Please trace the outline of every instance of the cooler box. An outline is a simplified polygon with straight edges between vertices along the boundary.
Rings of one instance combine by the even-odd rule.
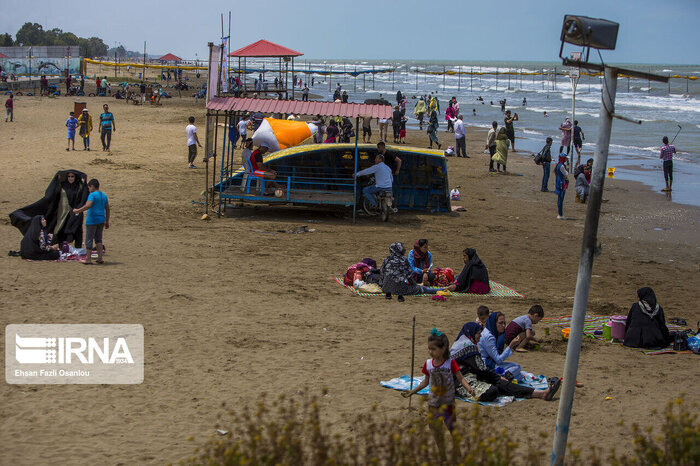
[[[616,315],[611,317],[611,335],[613,339],[624,340],[625,332],[626,320],[626,316]]]

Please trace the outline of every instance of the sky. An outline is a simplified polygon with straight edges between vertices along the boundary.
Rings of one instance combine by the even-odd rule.
[[[82,37],[100,36],[110,48],[120,44],[129,50],[142,51],[146,40],[148,55],[173,53],[184,59],[206,59],[208,42],[217,42],[221,35],[221,12],[228,33],[228,12],[231,11],[231,50],[237,49],[263,38],[301,52],[309,59],[392,59],[475,61],[558,61],[560,31],[564,15],[571,14],[602,18],[620,23],[617,46],[614,51],[603,51],[603,59],[609,63],[645,63],[700,64],[700,29],[696,26],[700,17],[700,0],[586,0],[582,1],[526,0],[475,1],[471,0],[352,0],[348,1],[292,0],[267,0],[253,3],[239,0],[194,2],[182,0],[170,0],[162,5],[153,3],[144,8],[144,1],[122,0],[114,5],[67,8],[63,2],[43,0],[20,2],[0,0],[0,31],[14,34],[26,22],[37,22],[46,29],[59,28]]]

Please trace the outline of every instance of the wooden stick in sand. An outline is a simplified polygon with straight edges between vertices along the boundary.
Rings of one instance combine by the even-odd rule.
[[[412,331],[411,354],[411,359],[410,382],[410,388],[412,391],[413,385],[414,368],[415,348],[415,327],[416,319],[413,315],[412,326]],[[411,410],[411,403],[412,397],[409,397],[409,405],[408,409]]]

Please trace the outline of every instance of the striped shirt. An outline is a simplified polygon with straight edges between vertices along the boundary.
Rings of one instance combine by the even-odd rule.
[[[664,162],[667,161],[671,161],[674,153],[676,153],[676,150],[674,146],[669,144],[665,144],[667,145],[662,146],[660,153],[660,160],[661,158]]]

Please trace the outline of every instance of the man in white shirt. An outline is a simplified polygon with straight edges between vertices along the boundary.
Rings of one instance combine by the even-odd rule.
[[[393,177],[391,168],[384,163],[384,158],[380,153],[375,158],[375,165],[356,173],[355,177],[373,174],[375,175],[375,185],[368,186],[364,187],[362,191],[364,196],[365,196],[373,207],[377,208],[377,203],[374,194],[383,191],[392,191],[392,179]]]
[[[454,123],[454,133],[456,140],[456,156],[459,157],[469,158],[466,153],[466,143],[465,130],[463,122],[463,118],[462,114],[458,114],[457,119],[451,119]]]
[[[186,128],[187,139],[188,153],[188,168],[197,168],[193,163],[196,157],[197,151],[197,146],[202,147],[199,141],[196,130],[196,126],[194,125],[195,119],[192,115],[188,118],[189,124]]]
[[[241,139],[241,147],[244,147],[246,142],[247,136],[247,128],[248,120],[247,120],[243,118],[238,122],[237,126],[238,132]]]

